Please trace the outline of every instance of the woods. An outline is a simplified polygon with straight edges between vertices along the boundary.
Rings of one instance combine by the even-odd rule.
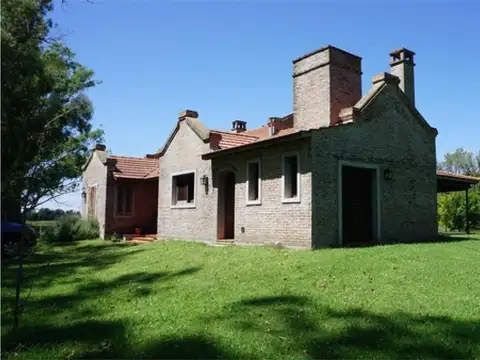
[[[7,215],[8,220],[22,222],[27,212],[56,197],[73,191],[78,188],[81,165],[85,162],[89,149],[93,143],[102,140],[103,132],[92,125],[93,106],[85,92],[99,83],[94,77],[93,71],[75,60],[75,54],[59,39],[51,36],[51,30],[55,25],[49,16],[53,8],[53,0],[5,0],[1,2],[2,18],[2,96],[1,100],[2,172],[2,209]]]
[[[466,194],[463,192],[453,192],[438,195],[438,215],[440,226],[447,231],[464,231],[466,228]],[[480,177],[480,151],[476,154],[459,147],[455,152],[445,154],[444,161],[438,164],[439,169],[457,174]],[[480,229],[480,183],[470,189],[468,194],[469,202],[469,212],[468,219],[470,229]]]

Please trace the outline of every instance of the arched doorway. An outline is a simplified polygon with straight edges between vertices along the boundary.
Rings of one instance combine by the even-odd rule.
[[[218,239],[234,239],[235,230],[235,172],[228,170],[220,172],[218,180],[218,208],[217,217],[218,221],[217,234]]]

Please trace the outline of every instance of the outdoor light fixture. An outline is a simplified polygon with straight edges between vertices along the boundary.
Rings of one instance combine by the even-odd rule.
[[[392,179],[392,174],[391,170],[387,168],[387,169],[384,170],[384,179],[387,180],[387,181]]]
[[[205,175],[201,178],[201,185],[203,185],[207,187],[208,187],[208,177],[209,176]]]
[[[83,190],[81,194],[82,197],[85,201],[86,197],[86,192]]]

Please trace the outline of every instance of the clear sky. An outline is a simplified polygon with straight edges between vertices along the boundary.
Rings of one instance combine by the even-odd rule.
[[[289,114],[293,108],[292,60],[327,44],[333,45],[362,57],[364,94],[371,85],[371,76],[389,69],[389,51],[403,46],[415,52],[416,106],[430,124],[439,130],[437,141],[437,158],[461,146],[473,151],[480,151],[480,119],[478,107],[480,100],[480,1],[443,0],[395,1],[279,1],[240,1],[92,0],[93,4],[79,0],[68,0],[65,5],[58,4],[52,16],[59,26],[56,30],[76,54],[78,61],[94,70],[102,84],[88,92],[96,110],[92,122],[105,130],[107,147],[117,155],[140,156],[153,152],[161,146],[177,121],[177,114],[184,109],[196,110],[207,127],[229,130],[234,119],[246,120],[248,129],[264,125],[268,117]],[[46,206],[78,209],[80,205],[80,192],[59,199],[59,204],[51,203]]]

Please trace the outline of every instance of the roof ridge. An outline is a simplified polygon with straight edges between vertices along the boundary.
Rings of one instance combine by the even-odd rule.
[[[258,139],[258,136],[250,135],[239,133],[230,132],[226,131],[218,130],[209,130],[212,132],[216,133],[220,133],[225,134],[238,136],[247,137]],[[249,129],[248,131],[250,131]]]
[[[107,159],[111,159],[120,158],[125,159],[142,160],[146,160],[150,161],[155,160],[157,160],[153,158],[141,157],[124,156],[120,155],[111,155],[107,157],[109,158]]]

